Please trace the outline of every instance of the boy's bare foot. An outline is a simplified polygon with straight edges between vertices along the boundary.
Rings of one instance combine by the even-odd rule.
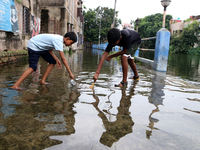
[[[40,81],[39,83],[42,85],[55,85],[53,83],[43,82]]]
[[[13,90],[24,91],[28,89],[17,87],[13,87],[13,86],[8,89]]]

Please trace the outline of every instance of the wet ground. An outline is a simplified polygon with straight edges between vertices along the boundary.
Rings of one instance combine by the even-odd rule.
[[[118,84],[122,78],[120,62],[113,60],[109,63],[105,62],[93,91],[89,87],[93,82],[92,78],[97,67],[98,61],[101,57],[102,51],[86,49],[70,54],[66,53],[66,57],[71,69],[74,74],[77,85],[72,87],[69,83],[70,79],[64,65],[61,70],[54,68],[46,81],[55,84],[42,86],[38,83],[45,71],[47,64],[41,59],[38,65],[38,70],[32,74],[20,85],[28,90],[22,91],[9,90],[8,88],[13,85],[27,67],[29,62],[25,61],[7,65],[0,68],[0,150],[84,150],[105,150],[109,149],[114,150],[153,150],[195,150],[199,149],[200,145],[200,85],[199,78],[200,74],[199,59],[195,60],[191,59],[181,58],[175,55],[169,57],[168,73],[157,72],[151,69],[138,64],[137,66],[140,77],[139,83],[129,79],[127,88],[120,88],[114,87],[114,84]],[[129,70],[129,78],[134,74]]]

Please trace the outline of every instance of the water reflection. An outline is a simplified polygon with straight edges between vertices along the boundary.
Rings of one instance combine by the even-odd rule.
[[[110,147],[121,138],[127,135],[128,134],[132,133],[132,130],[134,123],[131,116],[130,117],[130,113],[129,109],[131,105],[131,99],[134,94],[134,89],[137,82],[135,82],[134,81],[133,86],[130,87],[129,91],[129,95],[126,94],[126,88],[122,88],[121,91],[121,99],[118,107],[117,108],[118,111],[116,115],[109,112],[109,110],[100,110],[98,106],[100,101],[98,97],[95,93],[95,90],[93,90],[93,97],[95,100],[95,102],[91,103],[98,112],[98,116],[100,117],[102,121],[106,131],[102,134],[99,141],[103,144],[109,147]],[[107,114],[110,116],[114,115],[116,118],[116,120],[114,121],[110,121],[108,117],[107,119],[106,113]],[[108,98],[110,96],[109,94]]]
[[[60,80],[53,80],[55,84],[54,86],[50,85],[39,85],[38,81],[44,69],[46,64],[40,65],[44,61],[40,61],[38,65],[38,70],[30,75],[23,84],[24,88],[25,87],[29,89],[25,91],[18,91],[7,89],[18,79],[14,76],[18,76],[24,68],[22,67],[18,68],[18,73],[12,75],[12,77],[8,83],[2,73],[1,76],[0,92],[1,90],[0,99],[0,149],[43,149],[45,148],[62,143],[59,141],[51,140],[48,138],[52,135],[69,135],[75,133],[75,118],[74,103],[76,103],[80,94],[77,89],[72,87],[68,87],[66,83],[69,83],[70,79],[66,78],[60,78]],[[52,77],[59,77],[61,70],[57,71],[52,71]],[[7,71],[10,73],[6,73],[7,77],[11,73],[8,69]],[[49,80],[52,81],[50,76]]]
[[[200,111],[188,109],[189,108],[182,108],[185,110],[199,114],[200,114]],[[193,99],[188,98],[188,100],[196,102],[200,102],[200,99],[195,99],[197,98]]]
[[[153,130],[159,130],[159,129],[155,127],[155,123],[158,123],[159,119],[152,117],[154,113],[156,113],[160,111],[159,109],[159,105],[163,105],[163,98],[164,100],[163,96],[165,95],[164,92],[165,83],[166,73],[159,72],[155,72],[155,74],[152,80],[152,85],[151,87],[152,89],[150,93],[150,96],[148,97],[149,103],[153,104],[156,108],[153,110],[152,111],[150,115],[149,116],[149,126],[147,126],[151,129],[150,130],[146,130],[146,135],[147,139],[150,139],[150,137],[152,134]]]
[[[42,149],[60,143],[59,141],[53,141],[49,139],[49,136],[54,135],[69,135],[75,133],[74,123],[75,125],[75,119],[74,115],[77,113],[73,109],[74,105],[77,101],[80,94],[79,92],[72,90],[65,94],[58,97],[52,97],[30,93],[22,92],[21,101],[28,105],[22,104],[14,107],[16,115],[12,114],[13,115],[3,119],[3,124],[0,124],[0,133],[2,133],[0,139],[0,145],[3,145],[4,148],[8,146],[8,149],[31,149],[34,147],[37,149]],[[42,140],[43,138],[43,142],[38,142],[38,140]],[[8,113],[2,111],[4,115]],[[17,146],[13,143],[18,143]],[[5,126],[7,127],[5,131]],[[13,134],[15,135],[13,138]],[[10,144],[12,143],[15,145]]]
[[[185,79],[188,79],[194,81],[200,82],[200,56],[193,55],[179,54],[170,54],[168,60],[168,70],[167,68],[168,73],[172,74],[173,75],[180,76]]]
[[[0,67],[0,149],[20,149],[24,150],[33,149],[69,150],[98,149],[162,149],[166,150],[171,149],[198,149],[200,141],[199,135],[199,122],[200,92],[199,83],[192,80],[182,78],[179,76],[190,74],[189,71],[193,72],[193,68],[188,68],[181,73],[177,71],[179,66],[178,63],[171,67],[172,63],[169,63],[167,74],[159,73],[155,71],[139,65],[137,67],[141,78],[139,82],[134,82],[129,80],[128,88],[122,89],[114,87],[114,84],[119,82],[121,78],[121,73],[120,64],[114,60],[110,63],[105,62],[102,68],[100,77],[95,86],[95,92],[88,88],[93,82],[92,78],[96,69],[98,60],[101,57],[102,51],[87,49],[70,54],[66,53],[66,57],[77,82],[79,86],[75,88],[68,86],[70,79],[67,72],[64,68],[60,70],[53,69],[48,78],[47,81],[55,84],[53,85],[40,86],[38,82],[46,68],[46,63],[40,60],[38,70],[26,79],[22,86],[29,90],[20,92],[8,89],[28,66],[27,61],[9,65],[4,67]],[[180,62],[182,69],[184,69],[183,62]],[[198,78],[198,74],[194,74],[195,78]],[[129,70],[129,76],[133,75]],[[192,61],[195,65],[197,61]]]

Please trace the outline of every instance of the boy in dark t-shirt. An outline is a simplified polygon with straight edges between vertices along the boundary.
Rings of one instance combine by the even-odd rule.
[[[134,73],[133,79],[135,80],[139,80],[139,75],[138,75],[136,66],[134,62],[134,55],[136,51],[141,43],[141,38],[139,34],[136,31],[127,29],[120,30],[116,28],[111,28],[108,32],[107,36],[108,42],[109,43],[103,55],[102,56],[100,61],[96,72],[93,77],[95,83],[97,79],[98,79],[100,71],[104,61],[106,60],[109,61],[114,57],[121,55],[121,60],[123,72],[123,80],[117,85],[114,86],[122,87],[127,86],[127,81],[128,63],[132,69]],[[123,47],[123,50],[111,55],[108,55],[111,50],[112,52],[112,48],[117,45]],[[128,62],[127,64],[127,60],[128,58]]]

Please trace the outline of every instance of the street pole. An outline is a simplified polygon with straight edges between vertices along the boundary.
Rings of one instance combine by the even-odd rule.
[[[166,14],[166,9],[168,5],[169,7],[171,0],[161,0],[161,3],[164,8],[163,21],[162,29],[163,28],[165,28],[165,24]]]
[[[100,47],[100,39],[101,35],[100,37],[101,27],[101,18],[100,16],[100,20],[99,31],[99,37],[98,46],[98,50]]]
[[[166,6],[164,6],[164,10],[163,19],[163,23],[162,27],[165,28],[165,24],[166,12]]]
[[[114,12],[113,23],[113,27],[115,27],[115,20],[116,8],[116,1],[118,0],[115,0],[114,8]]]

